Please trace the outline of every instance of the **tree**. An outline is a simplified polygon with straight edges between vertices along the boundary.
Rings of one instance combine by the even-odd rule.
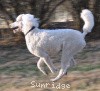
[[[81,29],[83,25],[82,21],[80,17],[80,14],[81,10],[86,8],[91,10],[93,13],[95,17],[96,26],[95,27],[96,30],[95,33],[97,36],[98,33],[100,21],[100,1],[98,0],[0,0],[0,18],[4,20],[8,26],[10,22],[15,20],[15,19],[19,14],[26,13],[30,13],[34,15],[39,18],[41,22],[40,23],[40,27],[45,28],[44,24],[45,25],[47,25],[50,20],[52,16],[56,10],[60,5],[64,5],[66,6],[66,10],[71,13],[72,17],[73,15],[74,24],[76,24],[77,28],[81,30]],[[66,24],[67,26],[67,23]],[[97,31],[97,34],[96,33]]]

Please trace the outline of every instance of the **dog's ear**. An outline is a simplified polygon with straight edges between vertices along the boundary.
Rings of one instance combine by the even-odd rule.
[[[21,21],[22,20],[22,16],[25,14],[20,14],[16,19],[16,21]]]

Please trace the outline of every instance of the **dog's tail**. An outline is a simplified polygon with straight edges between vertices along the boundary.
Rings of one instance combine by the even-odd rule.
[[[91,32],[94,25],[94,17],[91,11],[87,9],[83,9],[85,10],[82,10],[81,17],[83,20],[85,24],[84,23],[83,30],[83,36],[85,37],[87,33]]]

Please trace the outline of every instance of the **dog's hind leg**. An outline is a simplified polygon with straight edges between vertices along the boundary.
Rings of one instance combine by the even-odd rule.
[[[53,79],[50,80],[52,81],[56,81],[63,77],[63,76],[67,74],[67,70],[70,66],[71,57],[69,57],[65,55],[66,57],[64,59],[64,56],[61,60],[61,68],[57,77]]]
[[[70,64],[71,58],[67,58],[69,59],[63,60],[61,62],[61,68],[59,72],[59,73],[56,78],[50,80],[52,81],[56,81],[63,77],[66,73],[67,75],[67,70],[70,66]]]
[[[59,72],[59,73],[56,78],[50,80],[52,81],[56,81],[63,77],[67,72],[67,70],[70,66],[70,62],[72,58],[72,56],[69,50],[68,52],[67,49],[71,49],[70,48],[70,46],[69,44],[66,49],[66,46],[64,42],[62,51],[61,64],[61,68]]]
[[[71,61],[70,62],[70,67],[76,66],[76,62],[74,58],[72,57]]]
[[[41,57],[37,63],[37,66],[40,71],[45,75],[47,75],[47,73],[45,72],[43,67],[44,63],[43,59]]]
[[[69,67],[71,67],[76,66],[76,62],[74,58],[72,56]],[[66,74],[64,75],[67,75],[67,71]]]

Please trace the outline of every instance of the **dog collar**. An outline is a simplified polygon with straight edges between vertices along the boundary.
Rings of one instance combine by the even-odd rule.
[[[25,36],[36,27],[34,25],[25,35]]]

